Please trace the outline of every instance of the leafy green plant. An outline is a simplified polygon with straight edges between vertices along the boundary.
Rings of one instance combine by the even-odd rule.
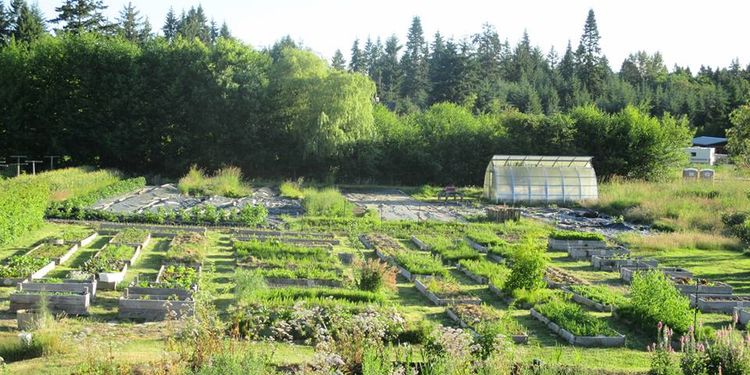
[[[531,290],[543,287],[544,283],[543,279],[548,261],[543,249],[531,243],[527,243],[523,246],[518,248],[513,255],[510,275],[506,281],[504,291],[511,293],[517,289],[522,289]]]
[[[239,210],[238,215],[238,220],[239,222],[248,226],[257,226],[263,224],[267,220],[268,212],[265,206],[261,204],[253,205],[255,204],[246,204]]]
[[[481,254],[471,247],[467,242],[462,240],[456,241],[452,241],[446,238],[433,236],[423,236],[423,240],[434,252],[438,253],[443,260],[453,262],[465,259],[470,259],[475,260],[480,258]]]
[[[623,306],[618,310],[619,314],[639,325],[643,329],[652,330],[661,322],[673,328],[675,332],[686,333],[693,322],[693,311],[690,307],[689,299],[680,293],[671,281],[662,273],[655,270],[635,273],[631,284],[630,303]]]
[[[199,278],[199,272],[194,268],[189,266],[179,265],[171,265],[166,266],[158,283],[151,284],[150,286],[162,288],[172,288],[191,289],[198,284]]]
[[[50,263],[51,259],[32,255],[21,255],[19,256],[12,256],[4,264],[0,265],[0,278],[21,278],[28,277],[33,273]]]

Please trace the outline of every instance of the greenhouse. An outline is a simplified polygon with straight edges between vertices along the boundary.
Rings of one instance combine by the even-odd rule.
[[[495,155],[489,163],[486,170],[484,184],[484,198],[496,203],[530,203],[534,202],[555,203],[571,202],[598,199],[598,189],[595,171],[591,163],[592,158],[583,156],[541,156]]]

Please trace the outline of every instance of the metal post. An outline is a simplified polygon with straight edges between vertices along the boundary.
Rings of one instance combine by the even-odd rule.
[[[27,156],[15,155],[11,155],[11,158],[15,158],[16,159],[16,163],[13,164],[17,166],[17,176],[21,175],[20,174],[20,166],[22,165],[20,162],[21,159],[25,159],[26,157]]]
[[[61,157],[59,156],[45,156],[45,158],[49,159],[50,163],[50,168],[51,170],[54,169],[54,159],[58,159]]]
[[[36,164],[41,163],[44,161],[30,160],[26,162],[32,164],[32,174],[35,175],[36,173]]]
[[[694,334],[697,334],[696,329],[697,331],[697,324],[698,304],[699,289],[700,287],[699,278],[696,278],[696,286],[694,302],[695,306],[694,307],[694,317],[693,330]]]

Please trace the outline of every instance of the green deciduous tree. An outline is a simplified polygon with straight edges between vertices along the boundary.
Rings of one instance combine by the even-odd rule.
[[[730,117],[732,126],[727,132],[728,142],[727,147],[733,158],[738,164],[745,166],[750,166],[750,104],[746,104],[732,112]]]

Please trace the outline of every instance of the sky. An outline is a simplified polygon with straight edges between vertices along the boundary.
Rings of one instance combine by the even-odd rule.
[[[553,45],[561,56],[569,40],[575,48],[580,38],[588,10],[594,9],[601,38],[600,45],[614,70],[619,70],[622,61],[631,53],[642,50],[652,53],[660,51],[670,71],[673,65],[688,66],[695,72],[701,65],[726,67],[736,58],[744,68],[750,63],[750,52],[746,38],[750,36],[750,23],[746,19],[750,11],[750,0],[679,1],[649,0],[494,0],[381,0],[377,1],[303,0],[242,1],[234,0],[132,0],[133,5],[148,17],[154,29],[159,30],[171,5],[177,12],[202,3],[205,13],[219,23],[226,21],[233,35],[258,48],[269,46],[282,37],[288,35],[328,60],[340,48],[347,59],[354,39],[383,38],[395,34],[403,43],[412,18],[419,15],[428,42],[437,30],[444,36],[462,39],[480,31],[484,22],[495,26],[501,37],[514,45],[526,29],[532,42],[546,53]],[[49,20],[56,16],[55,10],[64,0],[37,0],[38,5]],[[113,20],[128,0],[104,0],[106,16]]]

